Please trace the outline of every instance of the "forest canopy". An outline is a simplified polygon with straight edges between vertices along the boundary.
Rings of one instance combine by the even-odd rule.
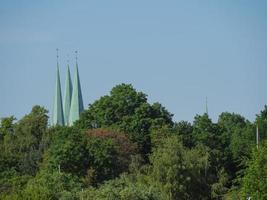
[[[213,122],[207,113],[196,115],[192,122],[185,121],[175,122],[171,113],[160,103],[149,103],[145,93],[137,91],[131,84],[121,84],[112,88],[111,92],[97,100],[88,106],[73,126],[50,126],[47,108],[37,105],[33,107],[29,114],[18,120],[13,116],[2,118],[0,128],[0,199],[6,200],[21,199],[33,200],[60,199],[141,200],[215,199],[244,199],[248,198],[262,200],[267,199],[267,106],[257,115],[254,123],[237,113],[224,112],[219,115],[217,122]],[[260,144],[256,146],[256,126],[260,134]]]

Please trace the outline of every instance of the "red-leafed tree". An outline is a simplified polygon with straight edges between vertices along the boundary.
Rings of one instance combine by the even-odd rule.
[[[103,129],[93,129],[89,130],[85,133],[88,138],[87,147],[89,155],[89,165],[90,167],[88,171],[88,178],[92,180],[89,182],[98,183],[108,179],[116,177],[121,173],[127,171],[131,160],[131,156],[135,155],[137,152],[137,145],[131,142],[126,134],[121,133],[113,130]]]

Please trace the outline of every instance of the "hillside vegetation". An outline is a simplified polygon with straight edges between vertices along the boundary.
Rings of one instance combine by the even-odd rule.
[[[220,114],[217,122],[212,122],[207,113],[195,116],[192,123],[186,121],[174,122],[171,113],[159,103],[150,104],[147,99],[147,95],[134,89],[132,85],[122,84],[114,87],[108,95],[102,97],[90,105],[72,127],[64,127],[58,126],[52,127],[48,125],[48,111],[40,106],[34,106],[29,114],[18,120],[11,116],[2,119],[0,129],[0,199],[7,200],[58,200],[92,199],[101,200],[154,200],[243,199],[249,197],[253,200],[267,200],[267,105],[257,116],[254,122],[249,121],[239,114],[226,112]],[[260,145],[256,148],[255,132],[258,124],[260,135]]]

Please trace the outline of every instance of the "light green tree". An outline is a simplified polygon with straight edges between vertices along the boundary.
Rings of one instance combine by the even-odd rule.
[[[198,148],[190,150],[185,149],[182,144],[176,136],[171,136],[167,138],[166,137],[163,143],[154,150],[150,158],[152,166],[151,167],[151,172],[149,175],[151,179],[151,184],[155,184],[155,186],[161,188],[162,192],[167,194],[169,200],[178,199],[209,199],[209,189],[206,183],[205,178],[205,169],[208,165],[206,157],[207,155],[203,148]]]
[[[243,198],[247,197],[251,197],[251,199],[263,200],[267,199],[267,140],[265,140],[259,147],[258,149],[255,148],[252,153],[252,157],[248,164],[248,168],[245,171],[245,175],[242,181],[241,193],[242,193]]]

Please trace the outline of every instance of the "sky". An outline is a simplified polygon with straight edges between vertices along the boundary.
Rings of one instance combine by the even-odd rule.
[[[133,1],[117,0],[110,1],[54,0],[41,1],[35,0],[0,0],[0,118],[12,115],[19,119],[29,112],[34,105],[43,105],[50,111],[52,110],[56,73],[56,48],[59,48],[59,61],[62,87],[63,91],[66,74],[66,68],[68,57],[71,67],[72,76],[74,71],[75,58],[74,51],[78,49],[78,62],[84,103],[86,107],[102,96],[108,94],[112,87],[121,83],[130,83],[139,91],[146,93],[150,103],[159,102],[173,114],[175,121],[185,120],[193,121],[195,115],[204,113],[207,96],[209,114],[213,121],[217,122],[219,114],[225,111],[239,113],[251,121],[255,121],[255,115],[261,111],[267,103],[267,1],[229,0],[183,0],[179,1],[137,0]]]

